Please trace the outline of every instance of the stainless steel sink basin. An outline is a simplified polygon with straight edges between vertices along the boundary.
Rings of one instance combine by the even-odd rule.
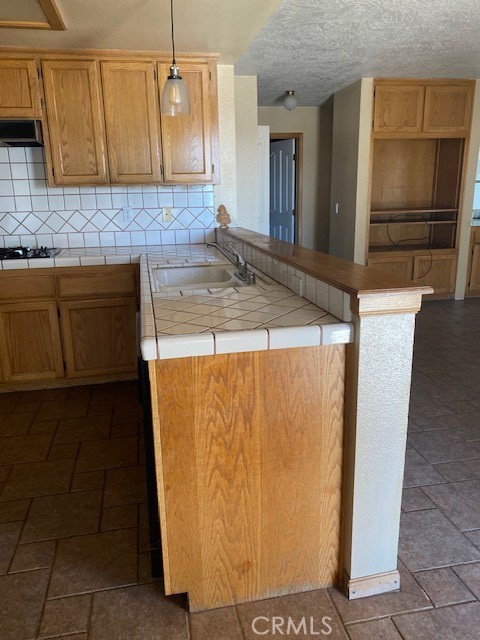
[[[157,267],[152,269],[153,281],[152,285],[157,292],[170,290],[223,288],[244,286],[246,283],[235,276],[235,267],[228,265],[223,265],[213,266],[209,265],[207,266],[181,267],[161,268]]]

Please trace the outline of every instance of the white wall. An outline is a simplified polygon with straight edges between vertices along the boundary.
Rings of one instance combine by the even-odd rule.
[[[328,251],[328,240],[330,189],[331,133],[332,106],[330,102],[322,107],[298,107],[292,111],[287,111],[283,106],[273,107],[259,107],[258,112],[259,125],[269,125],[271,133],[303,133],[304,152],[303,157],[302,218],[302,232],[301,245],[323,251]]]
[[[332,168],[329,253],[362,264],[366,262],[366,238],[368,219],[368,196],[370,153],[370,133],[373,98],[373,78],[364,78],[334,93],[332,148]],[[335,213],[335,203],[338,203],[339,213]]]

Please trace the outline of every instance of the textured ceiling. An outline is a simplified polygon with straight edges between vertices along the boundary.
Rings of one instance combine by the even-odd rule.
[[[22,46],[27,47],[155,50],[170,51],[170,0],[55,0],[67,28],[66,31],[37,31],[30,29],[0,29],[0,46]],[[177,51],[189,52],[221,53],[221,63],[231,64],[243,53],[279,4],[281,0],[174,0],[175,22],[176,31],[175,35]],[[2,7],[10,10],[19,0],[0,0],[0,19]],[[24,5],[26,0],[21,0],[20,4]]]
[[[331,93],[361,77],[377,76],[430,77],[480,77],[480,0],[283,0],[280,6],[235,65],[236,74],[258,75],[259,105],[279,104],[279,98],[285,90],[294,89],[300,105],[313,106],[321,104]]]

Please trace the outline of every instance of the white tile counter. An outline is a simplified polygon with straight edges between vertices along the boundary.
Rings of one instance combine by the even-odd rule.
[[[183,265],[230,264],[220,252],[205,245],[179,245],[160,248],[141,257],[141,345],[142,357],[146,360],[222,354],[238,352],[347,343],[352,340],[352,325],[344,322],[255,269],[257,281],[255,285],[231,288],[194,290],[186,291],[177,290],[159,293],[153,292],[150,283],[152,279],[151,269],[155,267],[166,268]]]

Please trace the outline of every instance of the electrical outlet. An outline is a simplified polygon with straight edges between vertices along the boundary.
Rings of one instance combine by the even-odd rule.
[[[173,220],[172,211],[172,207],[167,206],[163,206],[165,207],[162,207],[162,220],[165,222],[172,222]]]
[[[124,223],[131,222],[133,218],[133,210],[130,206],[126,206],[122,208],[123,220]]]
[[[334,207],[335,211],[335,214],[339,214],[340,212],[340,206],[338,202],[334,204],[336,205]]]

